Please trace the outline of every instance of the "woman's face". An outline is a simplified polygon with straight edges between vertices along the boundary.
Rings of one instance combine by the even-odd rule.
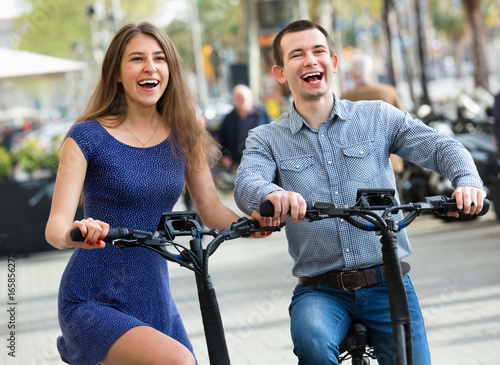
[[[122,82],[126,98],[128,107],[132,107],[135,105],[141,107],[155,105],[166,90],[169,80],[169,70],[165,53],[156,39],[148,35],[140,34],[130,39],[124,50],[122,57],[118,82]]]

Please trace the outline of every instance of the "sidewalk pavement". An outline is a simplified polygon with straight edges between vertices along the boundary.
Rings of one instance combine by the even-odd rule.
[[[428,337],[434,364],[485,364],[500,363],[500,248],[496,237],[500,236],[500,226],[492,212],[478,220],[461,224],[447,223],[429,216],[420,217],[408,229],[415,252],[407,261],[412,265],[411,277],[419,296],[426,323]],[[292,259],[288,256],[284,231],[263,239],[240,239],[224,243],[211,259],[209,269],[217,293],[232,365],[282,365],[297,364],[289,334],[288,304],[296,280],[291,274]],[[57,294],[60,278],[71,252],[67,251],[51,251],[26,257],[0,258],[0,277],[4,278],[1,290],[0,333],[2,340],[0,348],[0,364],[33,365],[61,364],[54,342],[60,333],[57,318]],[[195,350],[200,365],[209,365],[193,272],[169,262],[172,291]],[[15,273],[15,291],[11,299],[7,294],[8,277]],[[223,202],[237,211],[231,195],[222,195]],[[15,336],[10,335],[9,323],[15,325]],[[184,210],[180,203],[175,210]],[[470,242],[471,231],[475,240]],[[15,357],[9,356],[13,348]]]

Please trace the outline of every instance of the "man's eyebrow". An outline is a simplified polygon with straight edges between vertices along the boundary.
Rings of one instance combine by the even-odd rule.
[[[317,44],[312,47],[312,49],[328,49],[328,47],[326,45],[322,44]],[[297,49],[293,49],[287,54],[290,55],[296,52],[300,52],[304,50],[301,48],[295,48]]]

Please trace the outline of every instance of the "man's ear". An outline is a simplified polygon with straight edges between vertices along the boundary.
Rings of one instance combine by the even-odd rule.
[[[335,54],[330,58],[332,59],[333,73],[336,73],[338,70],[338,64],[339,60],[337,55]]]
[[[283,72],[283,68],[281,66],[275,65],[272,67],[272,71],[277,80],[282,84],[285,84],[287,80],[286,79]]]

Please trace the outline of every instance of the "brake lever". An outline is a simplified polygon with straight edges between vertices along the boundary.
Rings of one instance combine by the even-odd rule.
[[[117,240],[113,240],[111,243],[118,248],[122,249],[126,247],[135,247],[139,245],[139,243],[137,239],[115,239]]]
[[[158,232],[154,232],[153,235],[134,234],[138,237],[134,237],[130,239],[116,239],[112,241],[113,245],[119,248],[131,247],[144,246],[164,246],[167,244],[161,240]]]
[[[286,226],[285,225],[285,222],[281,222],[279,226],[267,226],[255,228],[250,228],[248,231],[250,234],[258,232],[280,232],[282,227]]]

